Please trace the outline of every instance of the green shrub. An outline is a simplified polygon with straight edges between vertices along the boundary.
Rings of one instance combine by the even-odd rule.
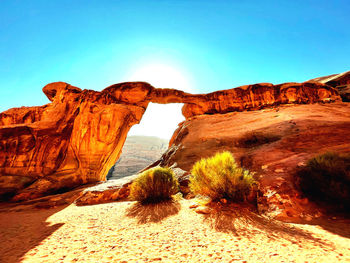
[[[326,201],[348,206],[350,205],[350,155],[343,155],[329,152],[324,154],[316,156],[308,161],[305,167],[301,168],[298,172],[298,181],[300,188],[304,194],[312,199],[322,201]]]
[[[342,155],[329,152],[324,154],[316,156],[308,161],[305,167],[301,168],[298,172],[298,181],[300,188],[304,194],[312,199],[322,201],[326,201],[348,206],[350,205],[350,155]]]
[[[147,170],[140,174],[138,178],[132,183],[130,191],[130,197],[134,200],[142,202],[157,202],[165,200],[171,199],[171,196],[177,193],[179,188],[178,182],[174,175],[173,171],[169,168],[156,167],[151,169]]]
[[[198,194],[210,197],[211,199],[215,200],[223,198],[235,201],[246,201],[248,196],[252,191],[256,183],[251,172],[238,166],[234,158],[231,153],[226,151],[227,152],[218,153],[210,158],[202,159],[194,164],[191,173],[189,187],[194,194]]]
[[[274,134],[266,133],[255,131],[251,131],[246,133],[238,140],[238,146],[241,147],[245,148],[254,147],[273,142],[281,139],[281,136]]]

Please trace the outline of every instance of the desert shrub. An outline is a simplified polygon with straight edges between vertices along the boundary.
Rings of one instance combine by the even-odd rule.
[[[308,161],[305,167],[301,168],[298,172],[298,183],[303,193],[311,199],[336,203],[348,206],[350,205],[350,155],[343,155],[329,152],[324,154],[316,156]]]
[[[281,136],[275,134],[259,132],[257,131],[252,131],[244,134],[238,141],[238,146],[246,148],[251,147],[258,146],[276,141],[282,138],[281,137]]]
[[[171,196],[177,193],[179,188],[178,182],[174,175],[173,171],[169,168],[155,167],[156,168],[149,169],[140,174],[138,178],[132,183],[130,190],[130,197],[134,200],[142,202],[156,202],[171,199]]]
[[[211,199],[215,200],[223,198],[235,201],[246,201],[248,196],[252,191],[256,183],[253,177],[253,174],[247,170],[238,166],[234,158],[231,153],[226,151],[226,152],[217,153],[213,157],[202,159],[194,164],[191,173],[189,187],[194,194],[198,194],[210,197]]]

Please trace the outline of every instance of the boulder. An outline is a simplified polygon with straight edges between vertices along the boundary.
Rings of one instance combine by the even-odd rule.
[[[173,170],[176,177],[179,183],[180,191],[185,197],[190,193],[189,184],[190,172],[180,169],[182,168],[174,167],[174,166],[170,168]]]
[[[111,180],[99,184],[95,186],[91,187],[85,189],[80,197],[75,200],[75,204],[79,206],[98,204],[116,201],[126,200],[128,198],[130,191],[129,187],[133,181],[138,175],[133,175],[131,176],[125,177],[121,179]]]

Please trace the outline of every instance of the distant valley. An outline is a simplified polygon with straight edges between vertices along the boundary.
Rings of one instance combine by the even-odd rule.
[[[121,156],[114,166],[110,170],[107,177],[109,179],[116,179],[120,178],[134,174],[143,169],[157,160],[161,157],[161,156],[168,148],[169,141],[161,138],[149,136],[128,136],[123,147]]]

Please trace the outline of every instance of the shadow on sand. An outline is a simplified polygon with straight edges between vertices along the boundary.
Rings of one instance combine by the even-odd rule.
[[[346,238],[350,238],[350,220],[349,215],[344,216],[344,215],[334,220],[325,218],[320,219],[316,219],[311,222],[305,222],[305,224],[316,225],[320,226],[321,227],[325,230],[332,233]]]
[[[7,211],[3,209],[0,212],[0,234],[1,238],[0,243],[0,263],[12,263],[21,262],[23,257],[29,250],[33,249],[63,225],[64,224],[59,224],[51,225],[46,219],[63,209],[68,205],[57,208],[46,209],[30,208],[26,208],[20,211]]]
[[[151,203],[143,204],[138,202],[134,204],[129,208],[127,209],[126,214],[128,217],[132,217],[137,219],[139,224],[143,224],[151,222],[155,223],[159,222],[168,217],[177,214],[180,210],[181,206],[179,202],[171,200],[157,203]]]
[[[29,250],[33,249],[63,225],[62,223],[52,225],[46,220],[51,216],[57,213],[73,203],[76,198],[80,195],[85,186],[83,186],[71,191],[54,195],[50,195],[40,198],[26,201],[19,203],[0,203],[0,263],[12,263],[21,262],[23,257]]]
[[[217,204],[209,204],[210,208],[212,209],[212,213],[204,215],[204,222],[209,223],[210,226],[217,231],[231,233],[237,236],[242,236],[254,239],[255,234],[260,234],[267,235],[270,240],[277,240],[284,239],[292,243],[297,244],[306,239],[311,244],[317,244],[327,248],[333,245],[325,242],[319,238],[315,237],[312,233],[294,226],[290,224],[258,215],[252,207],[234,204],[219,205]]]

